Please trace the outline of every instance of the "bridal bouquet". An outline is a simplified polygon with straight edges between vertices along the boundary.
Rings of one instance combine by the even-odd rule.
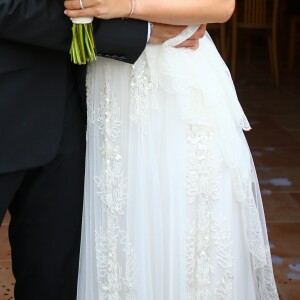
[[[73,23],[72,32],[72,40],[70,50],[71,60],[74,64],[78,64],[80,65],[88,63],[86,62],[91,62],[96,60],[95,48],[95,44],[93,34],[93,27],[92,23],[93,19],[92,17],[81,17],[79,18],[71,18]]]

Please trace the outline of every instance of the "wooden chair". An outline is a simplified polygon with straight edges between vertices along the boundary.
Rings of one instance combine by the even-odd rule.
[[[290,35],[289,40],[290,38],[289,53],[289,71],[292,71],[294,65],[296,49],[296,45],[297,33],[296,31],[297,25],[300,25],[300,15],[292,15],[290,18]]]
[[[278,16],[279,0],[244,0],[242,1],[237,1],[236,8],[232,21],[232,44],[231,67],[231,73],[234,80],[236,76],[236,67],[237,45],[237,37],[239,29],[250,31],[253,33],[267,33],[268,39],[269,51],[271,67],[272,72],[275,78],[275,81],[278,86],[279,82],[278,58],[277,49],[277,30]]]
[[[227,56],[226,34],[226,24],[224,23],[220,24],[218,23],[212,23],[207,25],[207,30],[214,38],[216,45],[224,61],[226,62],[228,57]]]

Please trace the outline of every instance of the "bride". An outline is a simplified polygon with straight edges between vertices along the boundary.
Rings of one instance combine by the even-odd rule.
[[[243,131],[251,129],[238,101],[228,69],[222,60],[208,34],[202,39],[198,50],[178,49],[174,47],[192,35],[199,28],[193,24],[226,21],[233,12],[234,0],[100,0],[95,4],[88,0],[84,4],[87,9],[79,10],[78,0],[68,0],[66,14],[71,17],[92,16],[106,19],[120,17],[129,17],[169,24],[190,24],[181,34],[161,46],[149,45],[134,66],[100,57],[88,66],[87,83],[87,99],[88,115],[85,198],[78,291],[78,300],[126,299],[149,300],[204,300],[208,299],[263,300],[278,299],[273,273],[262,202],[254,166]]]

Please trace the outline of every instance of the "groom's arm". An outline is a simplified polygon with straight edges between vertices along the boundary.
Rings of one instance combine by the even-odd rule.
[[[144,22],[133,19],[129,20],[111,19],[113,20],[101,21],[99,23],[95,35],[98,44],[97,46],[98,54],[108,57],[126,62],[133,63],[139,56],[144,49],[146,44],[147,38],[150,37],[149,44],[161,44],[177,35],[186,28],[186,26],[161,24],[158,23],[152,24],[152,34],[148,35],[149,31],[148,22]],[[204,36],[206,29],[206,23],[198,27],[200,28],[191,37],[176,47],[188,48],[194,50],[199,47],[199,40]]]
[[[110,20],[94,20],[94,35],[96,43],[96,47],[98,55],[107,57],[129,63],[134,63],[143,51],[147,43],[148,31],[148,22],[128,19],[114,19]]]

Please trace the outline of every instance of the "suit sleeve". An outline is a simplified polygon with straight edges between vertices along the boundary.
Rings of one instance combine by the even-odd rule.
[[[129,63],[134,63],[138,58],[143,51],[145,47],[147,42],[148,26],[148,22],[130,19],[111,19],[113,20],[99,21],[99,20],[95,22],[95,27],[94,34],[96,42],[96,48],[98,55],[104,56],[110,58],[115,59]]]
[[[2,40],[21,43],[56,50],[65,51],[69,51],[71,40],[71,29],[72,23],[64,14],[63,0],[0,0],[0,48]],[[133,63],[145,48],[147,35],[147,22],[131,20],[120,20],[116,19],[107,21],[101,20],[95,20],[95,37],[98,53],[111,58]],[[122,36],[125,31],[127,36]]]

